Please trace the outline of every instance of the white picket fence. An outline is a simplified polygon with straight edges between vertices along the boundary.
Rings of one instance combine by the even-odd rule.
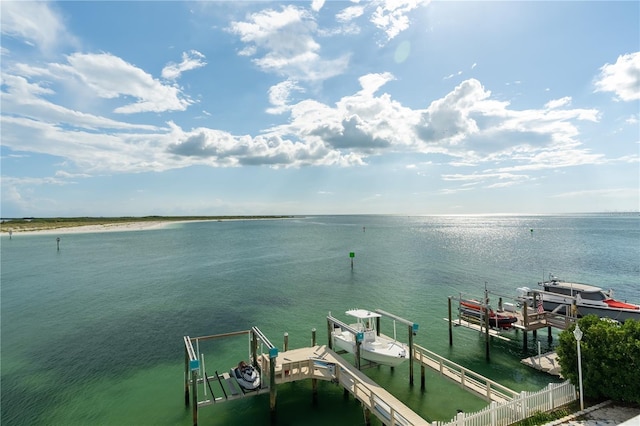
[[[559,384],[550,383],[546,388],[536,392],[521,392],[520,396],[508,402],[500,404],[493,402],[482,410],[474,413],[459,413],[455,418],[448,422],[433,422],[431,426],[506,426],[527,418],[538,412],[547,412],[576,400],[577,393],[574,385],[567,381]]]

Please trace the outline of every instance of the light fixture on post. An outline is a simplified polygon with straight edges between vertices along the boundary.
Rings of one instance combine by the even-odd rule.
[[[577,343],[577,352],[578,366],[579,384],[580,406],[581,410],[584,410],[583,391],[582,377],[581,358],[581,340],[583,336],[583,332],[580,329],[578,324],[576,324],[576,327],[573,333]]]

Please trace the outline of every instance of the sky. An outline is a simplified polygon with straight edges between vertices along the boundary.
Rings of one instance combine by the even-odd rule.
[[[1,30],[1,206],[1,217],[378,214],[418,215],[529,214],[640,211],[640,2],[552,1],[447,1],[395,0],[313,1],[124,1],[0,2]]]

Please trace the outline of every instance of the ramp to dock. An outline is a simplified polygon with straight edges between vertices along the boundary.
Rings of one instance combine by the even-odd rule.
[[[458,384],[463,388],[475,394],[489,402],[494,401],[500,403],[505,403],[520,395],[519,393],[470,370],[418,345],[414,345],[414,358],[423,366],[428,367],[438,372],[444,377]]]
[[[276,384],[311,378],[334,382],[339,384],[357,399],[372,413],[386,425],[430,425],[427,421],[422,418],[399,400],[364,374],[351,365],[334,351],[323,345],[297,349],[279,353],[276,359]],[[269,358],[261,354],[259,358],[263,371],[269,371]]]

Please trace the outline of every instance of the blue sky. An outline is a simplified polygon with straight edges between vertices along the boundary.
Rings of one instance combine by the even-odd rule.
[[[640,2],[432,2],[416,0],[324,1],[258,2],[153,2],[1,2],[1,216],[246,215],[281,214],[538,214],[640,210]]]

